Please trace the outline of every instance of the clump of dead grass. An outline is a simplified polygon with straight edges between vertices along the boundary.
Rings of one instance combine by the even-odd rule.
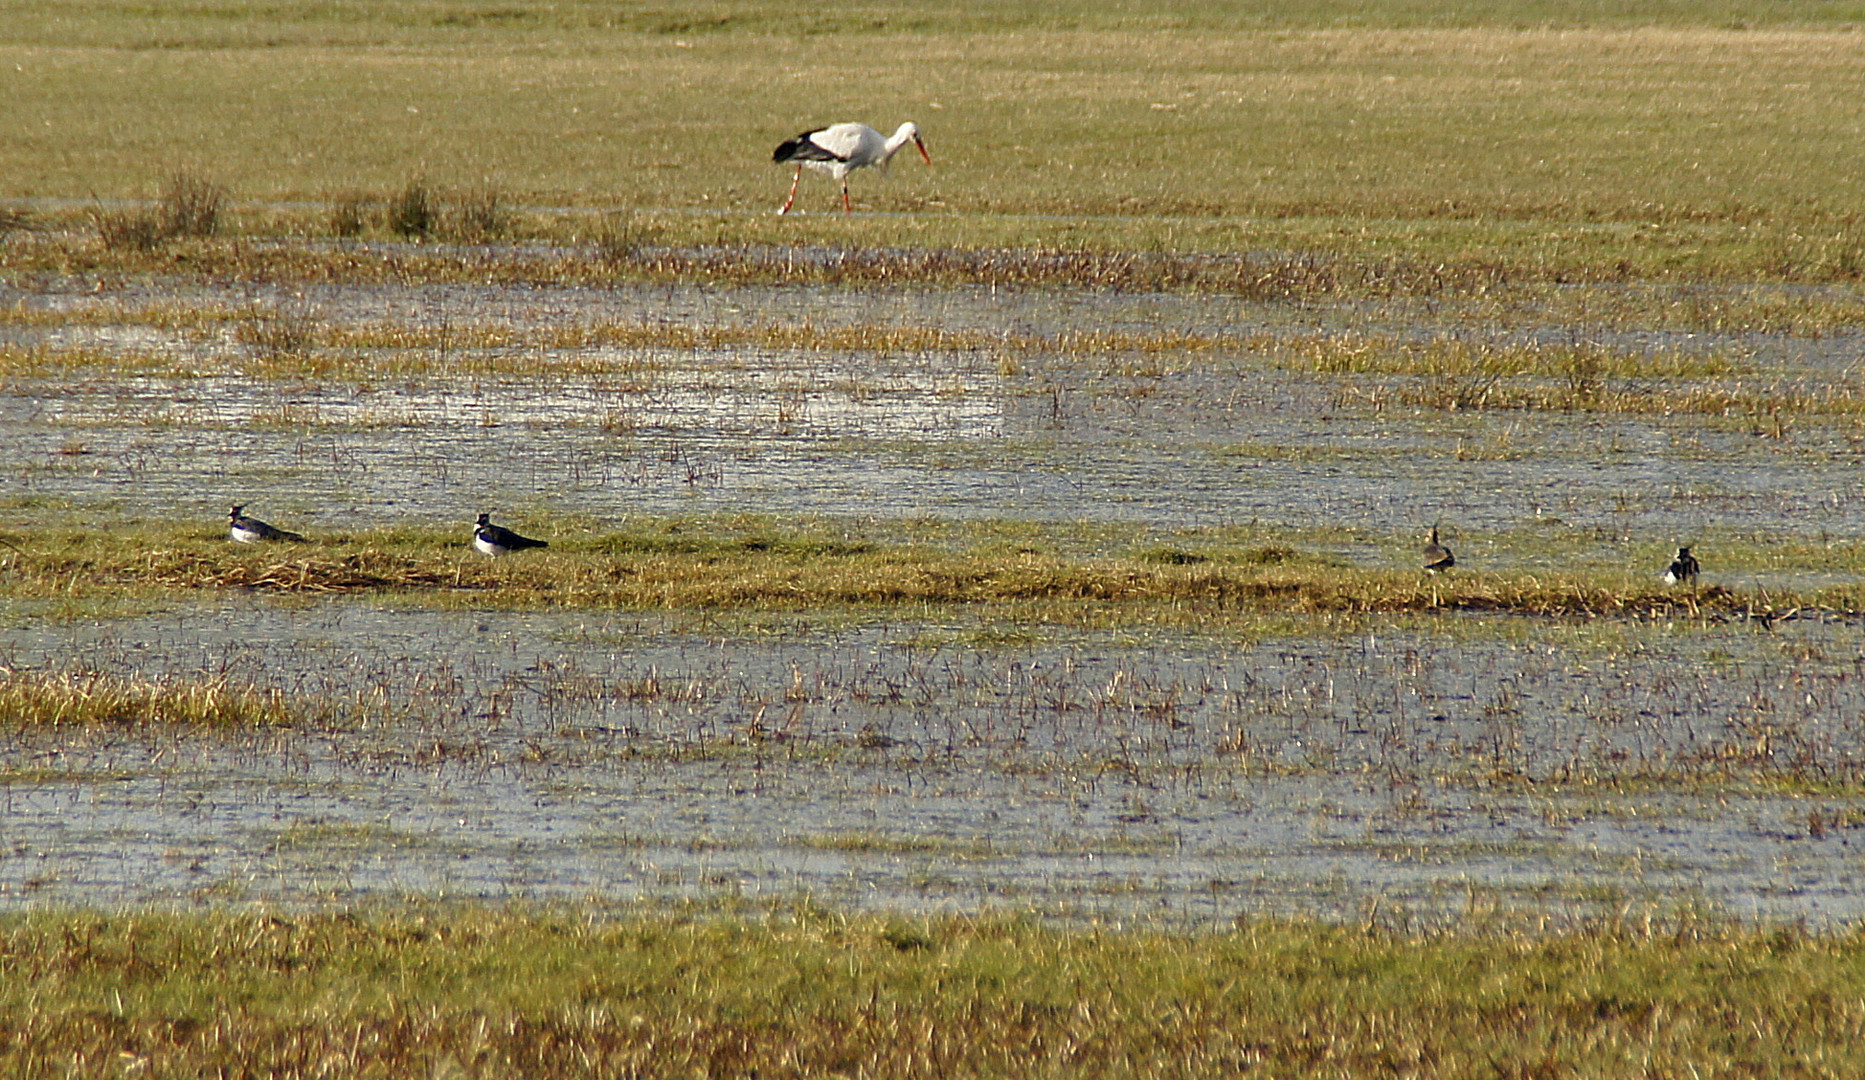
[[[440,215],[437,197],[423,176],[411,177],[387,202],[384,212],[384,225],[392,233],[410,239],[428,239],[438,228]]]
[[[0,671],[0,726],[16,728],[87,726],[189,725],[248,728],[285,725],[299,718],[300,711],[283,691],[219,675],[162,678],[111,675],[92,670],[45,671]]]
[[[448,218],[448,232],[451,237],[467,243],[482,244],[498,240],[507,235],[511,226],[511,218],[503,192],[493,185],[487,184],[469,188],[453,197]]]
[[[361,236],[370,223],[379,213],[378,200],[369,193],[355,190],[343,190],[330,197],[326,221],[330,234],[340,238],[353,238]]]
[[[197,238],[211,236],[216,232],[227,196],[225,188],[193,173],[179,172],[169,178],[158,204],[161,226],[166,236],[181,238]]]
[[[126,567],[121,571],[145,586],[186,589],[235,589],[306,594],[332,594],[444,588],[459,584],[459,569],[440,558],[418,559],[391,555],[380,551],[362,551],[328,557],[272,558],[233,561],[199,554],[178,553],[149,557],[141,567]]]
[[[176,238],[209,238],[217,232],[227,195],[225,188],[196,174],[183,171],[170,176],[156,204],[118,211],[91,210],[93,225],[105,250],[149,253]]]
[[[169,239],[163,228],[160,218],[152,211],[145,209],[110,211],[93,209],[92,222],[100,241],[106,250],[146,253],[156,249]]]
[[[235,324],[235,340],[248,348],[254,357],[263,364],[275,366],[288,359],[304,357],[314,349],[318,340],[320,328],[319,320],[310,311],[297,308],[283,307],[279,308],[255,308]]]
[[[0,207],[0,242],[4,242],[12,233],[39,231],[40,225],[29,211]]]
[[[659,238],[659,229],[638,214],[612,213],[603,216],[591,237],[595,260],[599,265],[612,270],[626,266],[640,257]]]

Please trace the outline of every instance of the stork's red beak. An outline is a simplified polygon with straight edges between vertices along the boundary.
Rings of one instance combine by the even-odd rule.
[[[916,135],[914,139],[915,144],[926,164],[930,166],[932,163],[928,152],[923,141]]]

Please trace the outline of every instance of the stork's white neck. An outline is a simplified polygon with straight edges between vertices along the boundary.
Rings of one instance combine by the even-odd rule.
[[[891,160],[892,156],[902,148],[915,140],[920,132],[914,122],[909,121],[901,124],[887,140],[880,161],[884,164]]]

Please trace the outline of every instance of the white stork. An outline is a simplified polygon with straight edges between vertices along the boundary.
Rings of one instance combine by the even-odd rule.
[[[930,167],[931,160],[916,124],[910,121],[901,124],[891,137],[884,137],[876,130],[860,123],[841,123],[803,133],[782,143],[772,155],[776,163],[796,163],[796,173],[788,196],[779,213],[788,213],[793,204],[804,166],[828,174],[840,182],[846,213],[853,213],[847,186],[847,173],[859,168],[875,166],[885,169],[896,152],[909,143],[914,145]]]

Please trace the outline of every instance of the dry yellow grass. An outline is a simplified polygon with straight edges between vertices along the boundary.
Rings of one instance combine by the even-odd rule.
[[[884,127],[910,115],[925,127],[937,166],[857,184],[864,207],[938,213],[1074,215],[1051,240],[1094,237],[1093,215],[1185,217],[1149,229],[1161,247],[1181,246],[1193,222],[1245,217],[1525,219],[1561,223],[1540,241],[1553,258],[1602,221],[1658,227],[1649,243],[1690,247],[1689,223],[1849,222],[1865,191],[1847,118],[1865,91],[1859,32],[1822,7],[1825,25],[1739,29],[1700,15],[1696,25],[1637,25],[1641,16],[1537,29],[1540,8],[1504,4],[1461,25],[1260,25],[1251,5],[1218,5],[1186,18],[1123,26],[1088,8],[1037,19],[1024,10],[926,19],[910,8],[875,4],[872,21],[720,4],[718,22],[633,22],[580,5],[493,21],[465,4],[432,4],[407,17],[369,5],[314,4],[229,13],[100,4],[60,23],[20,4],[0,12],[0,69],[12,69],[11,104],[32,135],[0,148],[8,195],[152,196],[151,178],[176,161],[193,165],[243,199],[322,199],[333,189],[394,190],[415,172],[463,188],[491,182],[521,204],[726,210],[767,217],[784,185],[768,149],[808,123],[855,117]],[[889,229],[899,239],[937,227],[921,221]],[[1693,18],[1653,7],[1646,22]],[[998,223],[999,236],[1041,227]]]
[[[0,671],[0,728],[174,725],[250,728],[282,725],[307,716],[306,703],[278,689],[240,682],[224,675],[155,678],[113,675],[89,670]]]

